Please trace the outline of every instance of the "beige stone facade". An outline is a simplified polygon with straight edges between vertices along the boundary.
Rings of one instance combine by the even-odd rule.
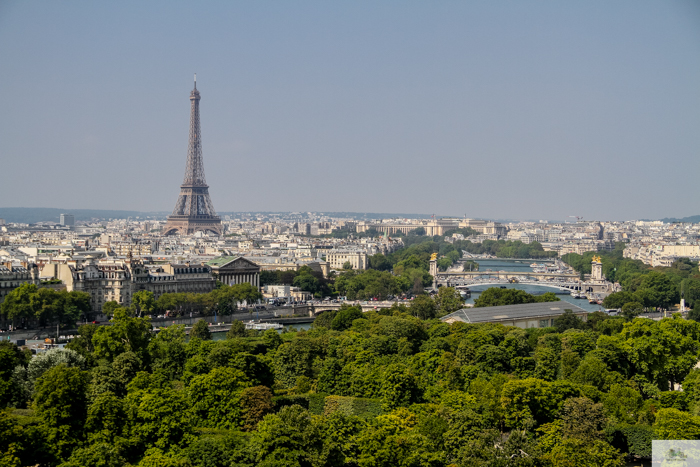
[[[228,285],[233,285],[243,283],[249,283],[255,287],[260,287],[260,266],[245,258],[241,257],[220,257],[206,263],[217,276],[218,280]]]
[[[99,313],[106,302],[114,301],[123,306],[130,306],[134,293],[143,290],[152,292],[156,298],[165,293],[207,293],[215,289],[215,282],[210,267],[203,265],[171,264],[149,268],[139,261],[100,261],[89,260],[84,262],[72,261],[62,264],[46,264],[42,270],[42,277],[54,277],[63,281],[68,291],[80,291],[90,294],[92,311]]]

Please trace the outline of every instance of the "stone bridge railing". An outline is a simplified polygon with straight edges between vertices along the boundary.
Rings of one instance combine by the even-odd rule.
[[[363,312],[385,308],[391,308],[396,303],[410,305],[410,301],[402,300],[404,301],[346,301],[342,303],[325,303],[321,302],[312,304],[314,314],[318,314],[324,311],[337,310],[344,304],[352,306],[360,306]]]

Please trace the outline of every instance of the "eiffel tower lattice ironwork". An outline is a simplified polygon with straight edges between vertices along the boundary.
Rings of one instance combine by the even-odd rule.
[[[168,218],[164,231],[166,235],[178,232],[183,235],[193,234],[197,231],[210,232],[221,235],[222,229],[220,217],[216,213],[210,198],[204,172],[202,153],[200,120],[199,109],[200,94],[196,87],[196,74],[195,77],[194,88],[190,93],[191,109],[189,135],[189,145],[185,175],[175,207],[172,213]]]

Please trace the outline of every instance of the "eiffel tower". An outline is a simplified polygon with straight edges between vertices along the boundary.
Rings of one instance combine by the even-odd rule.
[[[208,187],[205,178],[202,155],[201,136],[199,108],[200,94],[196,87],[196,75],[195,73],[194,88],[190,93],[191,108],[189,134],[189,145],[185,175],[175,207],[172,213],[168,218],[163,233],[167,235],[174,234],[178,232],[182,235],[189,235],[198,231],[211,232],[221,236],[222,232],[221,220],[215,211],[208,192]]]

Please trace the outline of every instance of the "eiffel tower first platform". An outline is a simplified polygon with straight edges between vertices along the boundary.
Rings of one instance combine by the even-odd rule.
[[[184,180],[180,188],[180,193],[172,215],[168,216],[163,233],[167,235],[178,233],[182,235],[189,235],[198,231],[209,232],[221,235],[222,231],[221,219],[216,213],[210,198],[204,172],[202,153],[199,108],[200,94],[196,87],[196,74],[195,76],[194,88],[190,93],[191,109],[189,135],[189,144],[186,168]]]

